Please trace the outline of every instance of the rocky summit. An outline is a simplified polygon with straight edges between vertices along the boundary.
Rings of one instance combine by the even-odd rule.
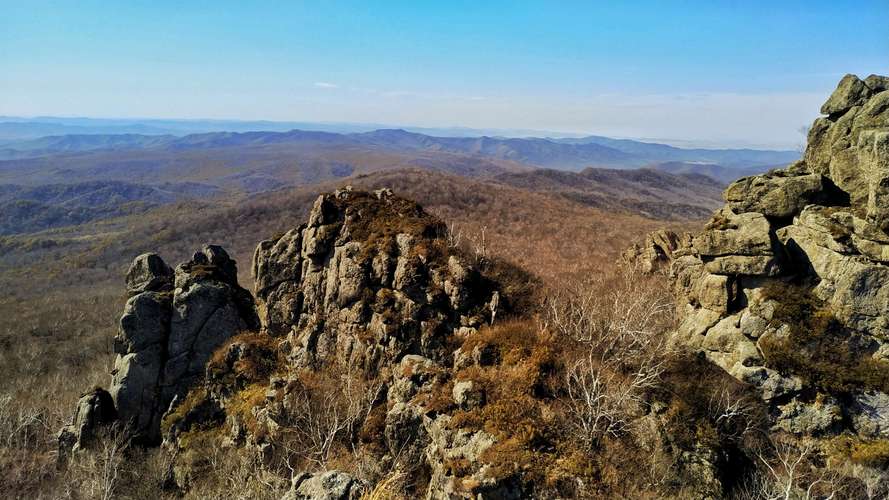
[[[110,391],[97,389],[82,398],[72,423],[60,435],[60,453],[65,456],[87,447],[94,433],[113,425],[141,444],[163,444],[181,456],[172,470],[183,488],[200,473],[202,445],[238,446],[270,468],[288,458],[283,443],[290,439],[323,439],[300,427],[323,424],[309,419],[330,417],[324,411],[342,412],[343,425],[359,427],[359,413],[387,407],[379,417],[379,440],[389,457],[408,456],[415,460],[436,459],[429,492],[447,491],[450,473],[443,468],[443,453],[477,454],[492,443],[490,435],[456,436],[441,428],[446,415],[429,416],[429,400],[455,362],[471,365],[480,353],[454,353],[461,339],[508,313],[533,280],[517,269],[480,261],[448,245],[445,225],[413,202],[395,196],[387,189],[371,193],[343,189],[317,198],[306,224],[257,245],[253,263],[255,297],[238,285],[238,267],[222,248],[210,244],[173,270],[155,253],[135,258],[126,276],[127,301],[114,345],[116,356]],[[345,472],[294,475],[288,498],[356,498],[365,486]],[[479,404],[484,396],[471,383],[455,384],[452,394],[465,407]],[[355,399],[344,408],[325,407],[324,390],[337,395],[342,390]],[[494,275],[505,270],[520,275],[519,286],[506,287]],[[338,386],[345,381],[359,391]],[[316,453],[326,454],[323,443]]]
[[[371,194],[345,190],[319,197],[313,207],[307,224],[288,232],[276,239],[261,242],[256,250],[253,264],[256,296],[265,331],[271,336],[286,336],[291,349],[290,356],[295,365],[308,366],[337,358],[342,362],[356,363],[366,370],[378,370],[397,361],[406,354],[419,354],[439,361],[448,354],[443,340],[462,329],[476,328],[489,320],[499,295],[494,284],[487,280],[463,258],[449,251],[444,238],[446,231],[444,224],[427,214],[414,202],[396,197],[387,189]]]
[[[889,438],[889,344],[887,316],[889,309],[889,206],[889,78],[872,75],[864,80],[847,74],[821,109],[823,115],[811,126],[804,158],[786,168],[732,182],[723,195],[727,204],[713,215],[703,232],[691,236],[657,235],[629,256],[640,259],[647,270],[668,265],[680,303],[680,324],[672,340],[705,354],[708,359],[739,380],[753,385],[770,406],[774,427],[799,435],[834,435],[846,431],[868,438]]]

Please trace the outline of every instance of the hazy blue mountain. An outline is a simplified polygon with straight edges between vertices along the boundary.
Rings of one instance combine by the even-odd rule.
[[[570,138],[556,139],[557,142],[568,144],[596,144],[613,148],[632,155],[637,158],[644,158],[653,162],[682,161],[720,164],[729,167],[747,167],[761,165],[785,165],[799,159],[800,155],[799,151],[785,150],[725,149],[680,148],[664,144],[644,142],[626,139],[616,139],[599,136],[591,136],[582,138]]]
[[[0,117],[0,143],[7,144],[17,141],[24,141],[47,136],[76,135],[90,134],[95,135],[142,134],[170,134],[171,130],[142,124],[120,125],[93,125],[89,126],[50,122],[32,121],[26,122],[4,121]]]
[[[14,141],[32,139],[50,135],[81,134],[111,134],[184,135],[214,132],[247,132],[256,131],[285,132],[296,129],[346,134],[367,132],[381,129],[394,128],[391,124],[365,123],[342,123],[287,121],[245,120],[177,119],[121,119],[78,117],[54,117],[48,116],[27,118],[7,116],[0,116],[0,144]],[[555,133],[551,131],[520,129],[478,129],[466,127],[416,127],[404,126],[400,127],[413,132],[443,137],[492,136],[515,137],[545,137],[560,136],[571,137],[580,135]]]
[[[740,178],[763,173],[773,168],[781,167],[785,165],[762,165],[746,167],[731,167],[710,163],[702,163],[674,161],[672,162],[666,162],[652,165],[651,168],[674,174],[698,174],[707,176],[726,184],[730,183]]]
[[[344,134],[321,131],[292,130],[285,132],[211,132],[181,136],[132,134],[108,135],[74,135],[54,136],[8,144],[0,148],[0,160],[26,159],[63,154],[106,151],[131,152],[192,151],[228,149],[228,153],[221,151],[213,152],[218,158],[227,154],[249,161],[250,155],[270,146],[295,149],[302,155],[315,154],[329,155],[337,148],[340,155],[349,152],[359,156],[383,151],[396,155],[441,154],[459,155],[538,167],[578,171],[589,167],[612,168],[636,168],[674,161],[697,163],[710,163],[733,168],[745,168],[786,164],[798,158],[797,152],[744,149],[683,149],[661,144],[597,137],[578,139],[513,138],[484,136],[480,137],[443,137],[420,134],[400,129],[383,129],[367,132]]]
[[[172,135],[117,134],[69,134],[67,135],[55,135],[11,143],[5,147],[0,147],[0,157],[30,157],[56,153],[98,150],[131,149],[140,149],[150,147],[163,146],[176,137]]]

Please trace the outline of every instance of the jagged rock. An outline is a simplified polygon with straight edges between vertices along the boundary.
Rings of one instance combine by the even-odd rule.
[[[810,130],[805,157],[788,168],[738,180],[725,191],[726,206],[715,213],[703,232],[693,237],[693,251],[672,260],[670,274],[679,303],[680,322],[670,343],[697,351],[738,380],[753,385],[770,408],[774,428],[798,435],[827,435],[848,430],[870,438],[889,435],[889,399],[880,374],[868,378],[853,370],[858,362],[868,374],[889,369],[884,353],[889,352],[889,236],[889,117],[889,78],[872,76],[864,82],[848,74],[821,110],[828,116],[817,119]],[[832,355],[847,365],[831,368]],[[832,349],[823,357],[807,349]]]
[[[476,408],[485,404],[485,392],[480,388],[478,388],[474,382],[470,380],[460,381],[455,383],[452,390],[453,401],[460,407],[466,409]]]
[[[164,416],[165,443],[187,453],[191,431],[219,430],[222,442],[254,455],[260,464],[271,465],[282,459],[281,439],[293,438],[296,426],[306,425],[306,408],[329,403],[319,391],[346,380],[361,384],[375,381],[362,404],[372,405],[357,433],[385,465],[412,475],[427,467],[447,476],[439,464],[427,464],[432,449],[432,429],[450,436],[440,443],[451,454],[480,454],[493,438],[483,433],[471,438],[439,427],[436,419],[461,406],[467,410],[484,404],[485,393],[471,383],[453,383],[453,365],[462,355],[454,352],[454,341],[475,333],[478,327],[511,312],[526,283],[517,283],[524,275],[508,267],[510,289],[491,277],[491,262],[479,268],[447,243],[444,223],[424,212],[416,203],[394,196],[388,189],[369,194],[345,189],[316,199],[306,224],[258,245],[252,261],[261,332],[238,337],[213,357],[201,382]],[[215,293],[235,274],[214,263],[220,252],[213,249],[176,268],[168,349],[170,356],[162,371],[161,394],[166,396],[164,380],[196,380],[197,370],[166,378],[179,345],[192,345],[177,339],[177,330],[190,333],[205,309],[228,311],[222,318],[238,318],[238,297],[234,295],[219,308]],[[296,476],[287,498],[347,498],[364,487],[337,473]],[[484,478],[486,470],[474,471],[483,498],[495,498],[507,482]],[[490,365],[500,355],[489,346],[477,344],[464,362]],[[234,322],[222,321],[212,331],[229,331]],[[176,475],[188,479],[189,465],[181,464]],[[439,495],[441,483],[430,484],[428,495]],[[199,303],[189,302],[196,291],[202,291]]]
[[[358,480],[346,473],[338,471],[326,471],[313,474],[301,473],[294,475],[291,481],[291,489],[283,496],[281,500],[358,500],[365,489]]]
[[[427,358],[417,355],[406,355],[402,359],[394,373],[393,380],[388,390],[387,399],[393,403],[406,403],[417,394],[424,391],[428,391],[435,382],[441,380],[444,373],[442,366]]]
[[[867,175],[867,210],[866,214],[868,222],[875,223],[884,233],[889,227],[889,132],[870,130],[862,133],[859,139],[859,159]],[[889,123],[889,116],[885,119]]]
[[[643,273],[651,273],[658,270],[668,268],[672,260],[678,257],[691,246],[691,235],[687,233],[678,234],[673,231],[663,229],[649,234],[641,241],[630,246],[622,255],[623,262],[635,267]]]
[[[110,391],[122,420],[136,439],[149,443],[157,443],[161,435],[160,422],[174,398],[183,398],[188,390],[203,376],[207,362],[214,351],[226,340],[241,331],[258,329],[259,325],[253,306],[252,295],[237,284],[237,267],[221,247],[209,245],[194,255],[192,260],[178,266],[174,272],[155,254],[145,254],[136,258],[127,275],[127,288],[133,294],[126,304],[115,343],[116,356]]]
[[[177,266],[175,283],[176,289],[172,302],[173,310],[167,344],[166,361],[160,384],[161,392],[161,402],[170,401],[175,397],[183,397],[195,381],[203,377],[207,362],[212,354],[224,341],[240,332],[257,330],[259,326],[251,294],[238,285],[236,265],[220,246],[207,246],[189,262]]]
[[[474,345],[470,352],[464,351],[462,347],[458,348],[454,353],[453,369],[457,370],[471,366],[488,366],[494,364],[498,359],[498,354],[495,348],[488,344]]]
[[[864,81],[865,85],[866,85],[875,93],[882,92],[889,89],[889,77],[871,74]]]
[[[153,253],[146,253],[135,258],[126,275],[126,279],[127,291],[129,295],[133,295],[148,291],[165,291],[170,289],[172,285],[173,271],[159,256]]]
[[[873,391],[868,391],[855,396],[851,409],[853,429],[863,437],[872,439],[881,438],[889,438],[889,394]]]
[[[262,242],[256,249],[253,266],[257,297],[264,330],[275,336],[288,336],[291,347],[291,358],[296,365],[309,366],[335,358],[373,372],[396,361],[406,354],[418,354],[440,362],[446,354],[442,341],[462,327],[476,326],[493,313],[488,302],[496,295],[495,286],[455,254],[450,255],[443,238],[446,228],[439,220],[426,214],[417,204],[397,197],[386,191],[373,194],[347,190],[319,196],[314,204],[307,224],[274,240]]]
[[[147,291],[131,297],[126,304],[120,322],[119,334],[115,339],[116,356],[112,373],[111,393],[122,416],[136,436],[145,436],[145,440],[154,441],[159,437],[160,417],[166,408],[161,406],[158,388],[165,362],[172,312],[172,293]]]
[[[386,445],[391,456],[396,457],[404,463],[411,464],[417,464],[422,463],[424,450],[428,444],[429,440],[423,421],[423,409],[417,405],[400,402],[395,402],[386,414],[384,434]]]
[[[782,171],[776,171],[766,174],[743,178],[731,184],[724,193],[724,198],[735,213],[753,212],[772,217],[789,217],[801,211],[806,205],[821,201],[826,197],[827,188],[823,177],[819,174],[797,175],[787,175]]]
[[[58,461],[63,464],[71,454],[83,449],[88,449],[99,433],[117,421],[117,412],[110,394],[102,388],[95,388],[82,396],[78,402],[70,424],[64,427],[58,435],[59,450]]]
[[[779,261],[776,257],[764,255],[758,256],[733,255],[729,256],[714,257],[711,261],[705,263],[705,270],[710,273],[720,275],[739,276],[737,275],[756,276],[776,276],[782,273],[783,269],[780,265]]]
[[[808,144],[804,158],[806,171],[823,175],[848,195],[853,204],[867,205],[872,189],[880,184],[886,176],[885,163],[873,162],[875,158],[885,158],[880,151],[884,146],[874,146],[886,139],[877,138],[889,125],[889,93],[885,90],[875,93],[868,90],[862,94],[850,89],[864,87],[864,83],[856,83],[847,76],[841,84],[828,102],[835,101],[856,104],[839,111],[847,105],[829,106],[837,110],[828,116],[817,119],[809,131]]]
[[[795,399],[784,405],[778,407],[780,412],[774,427],[796,435],[821,435],[826,433],[835,432],[842,429],[843,412],[837,401],[829,395],[811,404],[803,403]]]
[[[770,234],[770,225],[768,221],[761,213],[743,213],[737,214],[729,208],[723,208],[714,215],[704,231],[693,237],[693,247],[702,256],[707,257],[730,256],[773,256],[773,244]]]
[[[830,115],[844,112],[863,103],[872,92],[870,88],[856,76],[851,74],[847,74],[840,81],[837,88],[825,103],[821,106],[821,114]]]
[[[448,424],[451,417],[447,415],[441,415],[435,418],[424,417],[426,428],[432,442],[426,449],[426,460],[433,471],[426,497],[429,500],[449,500],[453,498],[502,499],[518,499],[526,497],[519,486],[508,480],[499,480],[487,474],[487,468],[480,456],[496,442],[494,437],[483,431],[471,431],[463,429],[451,429]],[[453,463],[467,463],[473,470],[458,477],[448,466]],[[471,485],[470,490],[465,487]]]

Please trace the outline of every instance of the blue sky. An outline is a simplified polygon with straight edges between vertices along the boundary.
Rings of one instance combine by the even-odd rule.
[[[0,115],[257,119],[536,129],[630,137],[680,139],[702,144],[779,146],[794,147],[801,139],[798,129],[816,117],[817,109],[844,73],[889,73],[889,1],[645,1],[606,2],[538,1],[368,1],[364,2],[90,1],[55,2],[0,0]]]

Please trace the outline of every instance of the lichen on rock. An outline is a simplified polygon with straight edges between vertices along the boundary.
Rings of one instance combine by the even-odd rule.
[[[804,158],[787,168],[735,181],[725,191],[726,206],[714,214],[706,228],[672,260],[671,272],[680,306],[680,323],[673,342],[704,353],[708,359],[739,380],[754,385],[772,406],[775,428],[803,436],[848,431],[867,437],[885,437],[885,410],[866,410],[860,405],[835,403],[850,400],[881,400],[889,389],[889,364],[876,354],[889,350],[889,331],[885,312],[889,309],[889,218],[889,200],[884,192],[889,184],[889,98],[885,77],[870,76],[864,81],[848,74],[825,104],[810,131]]]

